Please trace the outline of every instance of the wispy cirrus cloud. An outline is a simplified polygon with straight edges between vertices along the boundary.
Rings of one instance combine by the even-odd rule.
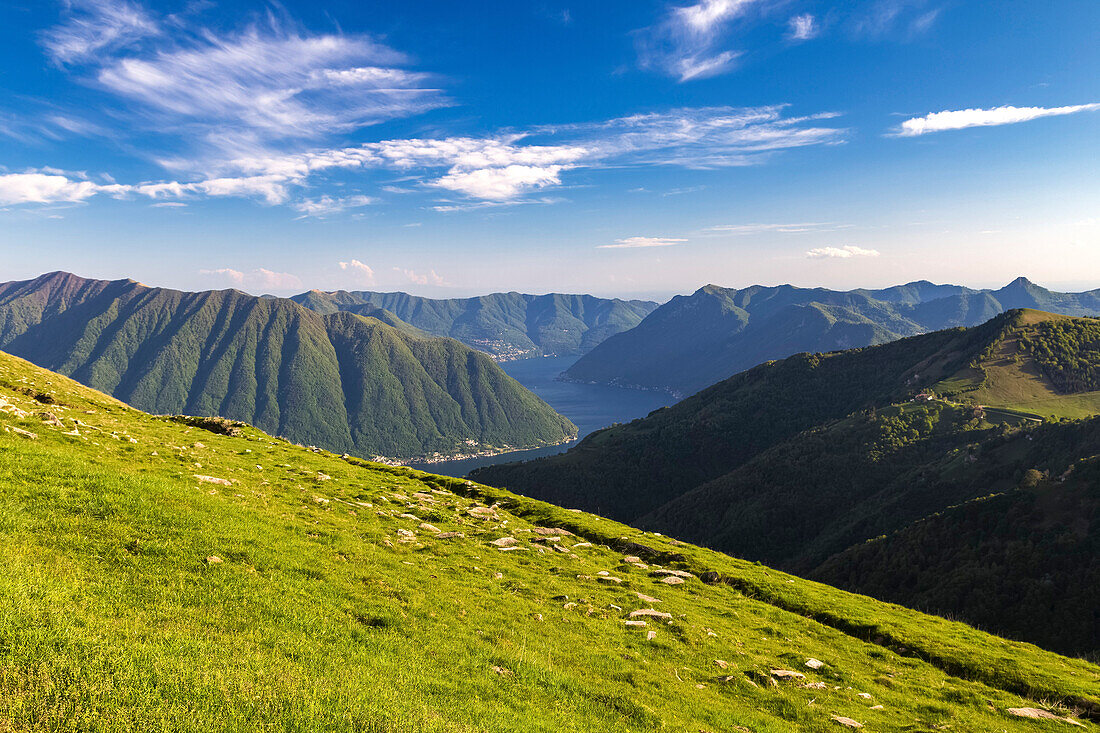
[[[869,257],[876,257],[880,256],[880,252],[873,249],[867,249],[852,245],[840,247],[830,247],[815,248],[806,252],[806,257],[813,259],[845,259]]]
[[[852,225],[826,222],[798,222],[794,223],[758,223],[718,225],[707,227],[703,231],[708,234],[737,235],[751,235],[767,233],[799,233],[828,231],[848,228]]]
[[[60,65],[84,62],[101,54],[111,52],[140,40],[161,34],[161,28],[155,18],[141,5],[125,0],[69,0],[67,17],[65,22],[41,34],[41,43],[52,60]]]
[[[788,24],[789,31],[788,36],[791,40],[802,41],[813,39],[819,34],[820,29],[813,15],[808,13],[790,17]]]
[[[596,249],[620,249],[649,248],[675,246],[680,245],[689,240],[681,238],[635,236],[616,240],[615,243],[609,244],[598,245]]]
[[[370,205],[376,202],[374,198],[362,195],[354,195],[342,197],[335,197],[327,195],[314,199],[302,199],[292,204],[293,208],[301,213],[303,217],[321,218],[345,212],[350,209],[359,208]]]
[[[702,0],[692,5],[670,7],[659,22],[637,34],[636,44],[639,62],[642,68],[658,70],[683,82],[709,77],[729,71],[740,53],[731,49],[721,50],[720,44],[732,21],[743,14],[757,0]]]
[[[1043,117],[1068,115],[1088,111],[1100,110],[1100,103],[1085,104],[1050,108],[1002,106],[989,109],[974,108],[954,111],[947,110],[904,121],[895,133],[896,137],[912,137],[942,131],[963,129],[972,127],[1005,125],[1028,121]]]
[[[73,0],[61,24],[41,34],[42,47],[54,61],[78,71],[80,77],[126,102],[115,114],[137,125],[177,134],[183,147],[198,144],[222,156],[285,146],[287,141],[317,140],[391,119],[415,115],[450,103],[426,73],[411,70],[409,57],[364,34],[307,32],[283,14],[272,13],[236,32],[217,33],[181,16],[161,17],[133,0]]]
[[[329,175],[382,170],[400,172],[406,184],[417,184],[422,191],[440,189],[465,196],[480,204],[548,203],[555,199],[522,197],[566,184],[562,176],[572,170],[627,166],[640,167],[669,166],[702,169],[761,164],[777,153],[808,146],[839,144],[845,141],[847,130],[830,124],[834,112],[798,117],[785,115],[783,105],[751,108],[686,108],[588,123],[539,127],[480,138],[465,137],[394,139],[341,148],[321,148],[281,155],[270,151],[212,162],[197,160],[181,166],[185,169],[205,170],[207,176],[191,181],[146,182],[113,189],[116,194],[132,193],[160,201],[201,195],[253,197],[270,204],[293,202],[295,191]],[[368,203],[369,195],[359,197],[303,199],[293,204],[303,215],[329,215]],[[442,212],[470,208],[470,204],[446,203],[436,208]],[[102,191],[93,187],[85,187],[86,198]]]

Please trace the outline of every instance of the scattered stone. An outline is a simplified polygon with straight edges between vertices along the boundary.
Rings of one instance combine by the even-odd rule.
[[[331,500],[325,497],[314,496],[313,498],[314,502],[320,505],[326,505],[332,502]]]
[[[196,449],[203,449],[206,447],[203,443],[199,442],[195,442],[192,447]]]
[[[634,627],[644,627],[648,624],[644,621],[640,620],[625,620],[622,622],[625,626]]]
[[[819,681],[817,682],[813,682],[805,683],[800,686],[807,689],[814,689],[823,690],[828,688],[827,683]]]
[[[507,536],[492,540],[489,544],[499,548],[503,548],[512,547],[518,544],[518,540],[513,537]]]
[[[608,576],[600,576],[596,578],[598,582],[617,585],[623,583],[622,579],[614,576],[606,575]]]
[[[724,670],[729,668],[729,663],[725,661],[720,659],[715,659],[715,663],[719,668]]]
[[[415,537],[415,533],[410,530],[402,528],[399,528],[397,531],[398,536],[407,538],[411,538]]]
[[[863,728],[863,725],[852,719],[842,716],[832,715],[831,718],[834,722],[853,729],[859,728]]]
[[[204,475],[196,474],[194,476],[198,481],[208,483],[225,486],[232,486],[232,480]]]
[[[485,507],[473,507],[467,510],[468,515],[475,518],[485,520],[494,520],[499,519],[498,514],[492,509]]]
[[[492,670],[496,673],[501,676],[510,676],[514,673],[510,670],[501,666],[493,665]]]
[[[772,676],[781,679],[804,679],[805,675],[800,672],[790,670],[776,669],[772,669],[770,672]]]
[[[502,547],[498,548],[501,552],[520,551],[527,551],[527,548],[522,547],[518,546],[510,546],[508,547]]]
[[[870,708],[872,710],[883,710],[884,706],[880,704],[876,705],[875,705]]]
[[[411,496],[421,501],[429,503],[436,503],[436,501],[432,495],[427,493],[421,492],[414,492]]]
[[[649,575],[653,577],[677,577],[683,579],[691,579],[696,577],[695,575],[689,572],[669,569],[657,569],[650,572]]]
[[[63,423],[57,416],[50,412],[45,411],[38,414],[43,423],[56,427],[64,427]]]
[[[38,438],[38,435],[32,432],[18,428],[14,427],[6,427],[5,430],[9,430],[19,436],[29,439],[33,440]]]
[[[590,542],[582,542],[573,545],[573,548],[591,547],[594,545]]]
[[[570,610],[577,607],[578,604],[575,602],[569,601],[571,602],[568,602],[563,605],[563,609],[568,610]]]
[[[651,641],[655,639],[657,635],[656,631],[651,630],[647,632],[647,641]]]
[[[441,530],[433,525],[425,522],[421,522],[419,526],[421,529],[435,534],[440,534]]]
[[[1011,708],[1007,709],[1008,713],[1015,716],[1034,719],[1051,720],[1055,720],[1082,727],[1085,727],[1080,722],[1067,717],[1061,717],[1046,710],[1024,707],[1026,708]]]
[[[437,538],[443,539],[460,538],[464,538],[465,536],[463,533],[450,531],[448,532],[443,532],[437,535]]]
[[[403,513],[398,515],[399,518],[416,520],[420,518],[410,513]]]
[[[535,527],[533,530],[535,534],[542,536],[573,536],[573,533],[561,528]]]
[[[658,581],[664,583],[668,585],[677,585],[682,584],[686,581],[682,578],[674,576],[667,576],[662,578]]]
[[[332,477],[328,475],[318,471],[317,477],[316,475],[316,480],[320,482],[323,481],[332,480]]]
[[[543,615],[539,613],[540,614],[534,614],[533,618],[537,621],[541,622],[544,620]]]
[[[872,699],[873,696],[869,693],[863,692],[857,693],[857,697],[858,696],[865,699]]]
[[[661,612],[651,608],[646,608],[629,612],[629,617],[632,618],[644,617],[665,620],[672,620],[672,613]]]
[[[609,571],[603,570],[597,572],[598,577],[599,576],[608,576],[610,575]]]
[[[648,603],[660,603],[660,600],[648,595],[636,591],[635,595],[641,600]]]
[[[623,562],[630,564],[641,562],[641,558],[637,556],[630,555],[623,557]]]
[[[564,594],[552,597],[551,600],[561,602],[569,600],[569,596]]]
[[[495,572],[494,574],[494,578],[498,580],[503,578],[503,574],[500,572]]]
[[[553,549],[556,551],[567,554],[570,553],[570,549],[560,545],[552,545]]]
[[[718,572],[714,571],[706,571],[699,576],[701,581],[707,584],[712,585],[716,584],[720,582],[720,576]]]
[[[825,666],[823,662],[814,658],[811,658],[805,661],[805,666],[812,669],[817,670]]]
[[[223,563],[223,560],[217,556],[212,555],[205,558],[205,563],[208,565],[212,565],[219,564]]]

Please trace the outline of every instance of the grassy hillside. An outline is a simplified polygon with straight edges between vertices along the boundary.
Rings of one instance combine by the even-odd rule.
[[[453,299],[430,299],[399,292],[344,291],[326,292],[315,290],[292,297],[296,302],[322,313],[342,311],[364,314],[382,308],[431,335],[451,337],[500,359],[508,359],[585,353],[611,336],[634,327],[658,305],[650,301],[605,299],[587,295],[498,293],[473,298]]]
[[[1100,715],[1100,667],[980,633],[966,626],[850,594],[629,527],[474,484],[307,450],[225,421],[172,420],[150,416],[14,357],[0,354],[0,600],[0,730],[651,731],[668,730],[834,731],[855,723],[881,731],[954,730],[1031,731],[1059,726],[1009,712],[1041,708],[1056,716]],[[692,573],[679,585],[659,581],[656,570]]]
[[[0,284],[0,347],[152,412],[219,415],[256,424],[270,432],[339,451],[399,458],[558,443],[575,433],[575,426],[501,371],[488,357],[453,340],[428,338],[384,311],[367,317],[343,312],[321,315],[285,299],[258,298],[233,290],[189,293],[145,286],[131,281],[94,281],[56,272],[33,281]]]
[[[1048,358],[1064,383],[1089,388],[1096,321],[1014,310],[978,328],[939,332],[862,350],[792,358],[740,374],[649,418],[599,433],[564,455],[476,471],[474,478],[538,497],[599,510],[626,521],[747,558],[958,617],[1068,653],[1100,654],[1100,616],[1069,610],[1094,607],[1095,543],[1100,542],[1097,495],[1073,468],[1100,454],[1100,422],[1049,422],[1024,409],[1037,394],[1051,415],[1061,419],[1084,415],[1097,392],[1059,393],[1036,359]],[[1014,497],[980,505],[987,526],[974,534],[960,531],[954,542],[923,543],[936,526],[944,536],[965,525],[931,517],[993,494]],[[1074,475],[1068,483],[1056,482],[1061,512],[1051,516],[1016,490],[1031,471],[1046,478]],[[924,582],[903,583],[906,574],[884,577],[883,567],[906,567]],[[929,385],[942,395],[927,402],[908,399]],[[1015,513],[1012,522],[994,514],[1006,501]],[[1044,590],[1051,581],[1063,589],[1056,604]],[[1049,516],[1074,517],[1073,523],[1050,523]],[[955,582],[935,580],[949,567]],[[865,548],[862,543],[884,536],[893,538]],[[964,565],[951,564],[966,552],[972,553]],[[892,563],[877,562],[896,551]]]
[[[821,352],[873,345],[931,331],[983,323],[1008,309],[1033,308],[1076,316],[1100,315],[1100,291],[1072,294],[1051,292],[1020,278],[1002,289],[977,291],[956,286],[938,286],[923,281],[881,290],[834,291],[786,286],[734,289],[708,285],[690,296],[678,296],[654,311],[637,327],[610,339],[579,360],[566,374],[574,380],[664,390],[685,396],[762,362],[802,352]]]
[[[1081,418],[1100,413],[1100,321],[1093,319],[1069,318],[1026,309],[1020,315],[1014,328],[1007,331],[979,357],[971,367],[935,386],[936,391],[973,404],[1010,408],[1038,416]]]

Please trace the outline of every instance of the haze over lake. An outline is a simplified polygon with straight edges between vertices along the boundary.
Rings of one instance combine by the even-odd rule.
[[[438,474],[460,477],[479,467],[552,455],[566,451],[590,433],[616,423],[628,422],[674,402],[673,398],[665,392],[635,390],[599,385],[557,381],[557,377],[577,360],[575,356],[562,357],[544,357],[504,362],[500,365],[506,372],[579,427],[578,440],[556,446],[508,453],[495,456],[430,464],[409,464],[414,468]]]

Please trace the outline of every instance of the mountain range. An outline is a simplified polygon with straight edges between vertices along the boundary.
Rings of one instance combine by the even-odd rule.
[[[559,504],[585,509],[882,598],[953,616],[1067,653],[1096,654],[1100,646],[1100,420],[1100,376],[1100,320],[1013,309],[977,327],[948,329],[872,347],[822,354],[801,354],[747,370],[640,420],[594,433],[564,454],[522,463],[492,466],[474,471],[471,478]]]
[[[432,338],[385,311],[366,307],[361,314],[348,312],[318,313],[287,299],[254,297],[235,290],[190,293],[146,286],[131,280],[105,281],[83,279],[67,273],[51,273],[32,280],[0,284],[0,348],[152,412],[215,415],[242,421],[294,440],[361,455],[404,459],[435,454],[470,454],[560,443],[576,434],[576,427],[507,375],[487,356],[452,339]]]
[[[885,343],[899,338],[952,327],[977,325],[1009,309],[1029,308],[1075,316],[1100,315],[1100,290],[1073,294],[1052,292],[1021,277],[998,290],[982,290],[920,281],[879,290],[834,291],[821,288],[771,287],[755,286],[739,289],[707,285],[689,296],[678,296],[653,311],[635,328],[607,339],[566,370],[565,377],[572,380],[668,391],[681,398],[757,364],[803,352],[825,352]]]
[[[400,733],[547,731],[597,733],[668,731],[999,731],[1017,733],[1077,726],[1094,731],[1100,718],[1100,666],[855,594],[663,536],[478,484],[305,448],[223,419],[153,416],[16,357],[0,352],[0,729],[9,730],[145,731],[275,730]]]
[[[648,301],[598,298],[590,295],[497,293],[477,297],[454,299],[430,299],[401,292],[341,291],[329,292],[314,290],[291,297],[296,302],[319,313],[349,312],[368,315],[381,308],[430,335],[454,338],[499,360],[545,356],[579,355],[587,352],[609,337],[638,325],[659,304]]]

